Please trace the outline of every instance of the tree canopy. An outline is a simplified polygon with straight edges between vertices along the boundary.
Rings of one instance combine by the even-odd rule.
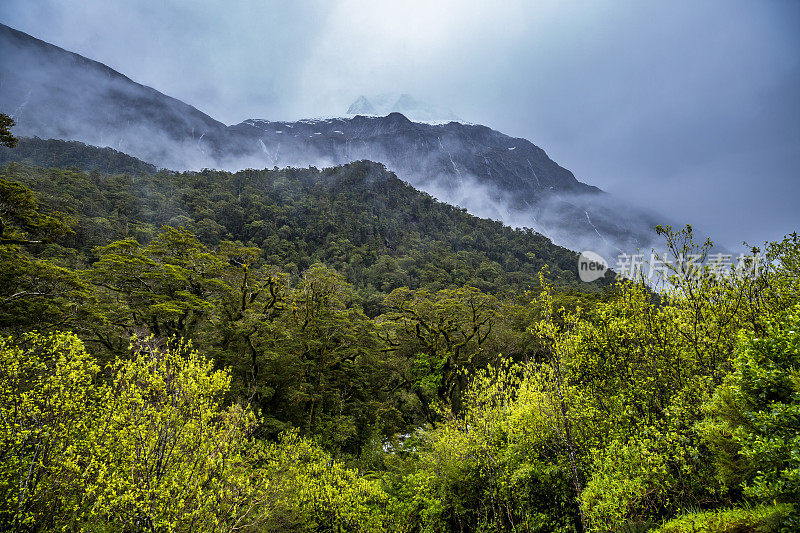
[[[0,171],[0,529],[20,531],[405,531],[519,531],[584,532],[795,531],[798,527],[800,423],[800,238],[795,233],[762,249],[763,267],[754,275],[704,266],[692,274],[675,268],[657,287],[608,277],[588,285],[577,281],[577,256],[529,230],[516,230],[475,217],[414,190],[375,163],[361,162],[331,169],[170,172],[139,166],[113,152],[37,140],[27,157],[69,158],[93,169],[40,167],[14,161]],[[687,229],[659,228],[666,249],[677,256],[709,252]]]

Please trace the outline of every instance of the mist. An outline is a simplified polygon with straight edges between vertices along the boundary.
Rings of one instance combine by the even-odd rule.
[[[47,0],[36,3],[8,0],[0,6],[1,22],[101,62],[144,84],[186,102],[228,125],[250,118],[289,119],[341,115],[358,95],[400,91],[449,110],[463,119],[531,140],[582,181],[600,187],[623,201],[654,210],[675,221],[693,224],[722,244],[759,243],[798,229],[800,146],[800,3],[727,1],[651,3],[629,2],[506,2],[496,5],[462,2],[409,2],[392,6],[362,1],[328,2],[241,2],[231,5],[197,2],[82,2]],[[187,167],[206,166],[202,145],[181,147],[189,155],[180,158]]]

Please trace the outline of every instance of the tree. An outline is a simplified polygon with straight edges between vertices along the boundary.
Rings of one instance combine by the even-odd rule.
[[[259,264],[260,249],[225,240],[220,246],[219,254],[228,261],[221,275],[230,289],[221,295],[212,318],[213,329],[210,334],[209,344],[218,344],[220,361],[231,366],[234,376],[242,382],[243,390],[237,391],[241,396],[251,398],[258,405],[262,399],[262,375],[263,353],[256,347],[258,337],[271,328],[275,321],[286,308],[289,276],[275,267]]]
[[[368,533],[406,530],[398,525],[391,512],[390,499],[379,480],[359,474],[357,470],[348,468],[341,462],[334,459],[310,438],[302,438],[293,430],[282,435],[277,442],[259,442],[254,445],[252,462],[257,466],[259,499],[262,503],[257,510],[256,520],[260,527],[257,531],[276,532],[319,532],[350,531]]]
[[[411,361],[405,380],[411,384],[421,403],[428,422],[435,422],[431,404],[441,401],[456,413],[460,410],[461,396],[467,385],[467,377],[470,372],[483,367],[494,358],[496,354],[487,353],[484,348],[496,322],[498,303],[495,298],[471,287],[457,289],[444,289],[435,293],[425,290],[412,291],[406,288],[397,289],[387,296],[385,304],[389,311],[380,319],[384,326],[383,338],[387,351],[403,351],[402,355]]]
[[[17,332],[33,329],[43,330],[58,326],[72,325],[75,317],[79,312],[77,303],[87,296],[85,285],[75,272],[50,260],[38,258],[35,254],[41,251],[45,244],[72,231],[60,213],[49,215],[41,211],[31,190],[18,183],[0,179],[0,328],[8,332]]]
[[[230,376],[223,371],[213,371],[213,364],[191,349],[187,343],[177,341],[161,346],[151,338],[134,342],[130,356],[107,367],[110,381],[100,380],[100,368],[74,334],[29,335],[17,342],[6,338],[0,339],[0,523],[12,530],[84,530],[111,526],[129,531],[231,531],[246,525],[259,501],[257,464],[247,462],[248,436],[255,420],[251,411],[236,404],[223,407],[222,400],[230,385]]]
[[[87,469],[93,475],[87,491],[92,497],[92,515],[139,530],[152,531],[231,531],[241,526],[253,503],[244,456],[247,445],[247,436],[254,423],[254,416],[249,409],[236,404],[224,407],[222,401],[230,385],[230,377],[226,372],[213,370],[213,363],[198,354],[188,343],[176,340],[162,345],[153,338],[133,341],[133,352],[129,358],[117,360],[113,367],[113,382],[104,390],[103,409],[91,436],[96,445]]]
[[[0,145],[12,148],[17,145],[18,139],[11,134],[10,128],[14,126],[15,122],[12,118],[5,114],[0,113]]]
[[[262,371],[258,380],[263,391],[261,406],[267,422],[273,425],[272,431],[286,428],[286,424],[299,428],[304,435],[319,434],[330,448],[357,452],[370,436],[376,422],[378,409],[385,395],[384,363],[379,360],[373,323],[364,315],[361,309],[352,305],[352,287],[335,271],[317,263],[307,270],[294,288],[287,292],[278,315],[257,325],[258,332],[252,337],[253,345],[260,356]]]
[[[0,178],[0,245],[20,245],[39,244],[70,232],[69,226],[63,221],[63,215],[59,214],[52,216],[41,213],[35,200],[33,192],[22,184]]]
[[[785,502],[797,506],[785,525],[789,529],[800,527],[800,456],[798,452],[800,448],[800,304],[769,320],[762,335],[744,332],[740,335],[733,371],[719,388],[707,406],[708,418],[698,427],[714,450],[719,475],[723,481],[734,487],[741,486],[745,495],[763,502]]]
[[[528,385],[540,417],[549,428],[552,439],[541,439],[553,443],[556,458],[565,457],[571,476],[572,486],[580,523],[580,532],[586,531],[586,520],[583,507],[580,502],[586,481],[586,476],[583,458],[586,451],[580,440],[577,425],[578,418],[574,404],[575,394],[574,383],[569,383],[567,372],[569,360],[575,357],[574,351],[575,345],[569,331],[563,332],[557,323],[550,289],[542,278],[543,290],[539,297],[546,311],[545,319],[538,322],[532,326],[533,331],[546,342],[547,354],[544,363],[528,376]],[[579,311],[570,318],[576,323],[579,318]]]
[[[31,333],[16,342],[9,338],[0,338],[0,523],[3,529],[20,531],[33,530],[72,521],[70,506],[81,507],[86,461],[92,447],[89,436],[99,414],[101,393],[94,382],[100,368],[87,352],[74,334],[58,333],[46,335]]]
[[[133,238],[117,241],[96,250],[100,257],[90,272],[90,278],[94,284],[104,289],[101,310],[103,320],[95,324],[93,329],[98,340],[110,350],[120,352],[121,342],[135,332],[143,330],[159,337],[192,336],[203,321],[211,316],[220,295],[228,293],[230,288],[220,277],[226,265],[222,256],[200,243],[195,236],[182,228],[167,227],[148,245],[143,247]]]

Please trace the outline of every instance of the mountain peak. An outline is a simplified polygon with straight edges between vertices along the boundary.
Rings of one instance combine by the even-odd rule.
[[[377,113],[374,107],[371,103],[366,97],[362,95],[357,98],[347,109],[346,114],[351,115],[373,115]]]
[[[348,108],[347,115],[361,115],[384,116],[394,112],[401,113],[410,120],[422,122],[441,122],[458,121],[459,117],[449,110],[419,100],[407,93],[386,93],[373,96],[360,95]]]
[[[378,161],[397,173],[398,177],[444,201],[467,208],[471,213],[501,220],[510,225],[532,227],[557,242],[578,250],[633,249],[644,247],[651,223],[635,214],[622,221],[617,207],[597,196],[597,189],[578,181],[573,174],[549,158],[545,152],[527,140],[510,137],[487,127],[456,122],[454,115],[402,93],[360,97],[349,107],[350,117],[275,122],[253,119],[228,127],[187,104],[139,84],[108,67],[0,25],[0,50],[10,50],[15,62],[0,62],[0,112],[15,116],[15,134],[80,141],[99,146],[107,146],[163,167],[180,169],[333,166],[366,159]]]

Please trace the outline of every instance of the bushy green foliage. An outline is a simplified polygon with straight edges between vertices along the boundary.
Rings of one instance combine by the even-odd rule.
[[[241,495],[242,453],[252,414],[238,406],[223,408],[219,402],[230,381],[224,373],[211,371],[210,363],[182,346],[162,350],[151,347],[136,348],[131,359],[117,361],[109,371],[113,378],[108,382],[97,382],[100,367],[73,334],[38,335],[29,333],[20,345],[4,338],[0,349],[3,359],[1,380],[3,395],[3,521],[14,529],[81,528],[81,524],[106,522],[144,531],[205,530],[223,530],[236,521]]]
[[[469,285],[494,294],[518,294],[535,286],[540,268],[548,264],[551,280],[561,286],[579,286],[575,268],[577,255],[528,230],[517,230],[467,214],[463,209],[443,204],[403,183],[383,167],[372,162],[359,162],[331,169],[246,170],[234,173],[216,171],[113,174],[41,168],[12,163],[0,169],[0,178],[23,183],[34,190],[47,210],[62,210],[75,218],[74,235],[62,243],[75,249],[91,263],[91,248],[132,236],[144,245],[165,225],[184,227],[206,245],[215,246],[226,239],[259,246],[263,260],[296,275],[319,261],[337,270],[355,287],[370,316],[378,315],[384,295],[399,287],[438,289]],[[580,284],[581,290],[597,290],[597,284]]]
[[[19,333],[30,329],[70,324],[77,313],[74,302],[88,297],[83,281],[72,271],[45,259],[36,256],[49,249],[47,243],[69,233],[70,229],[60,213],[42,214],[32,191],[19,184],[0,179],[0,328],[5,331]]]
[[[468,374],[503,352],[518,358],[528,357],[532,348],[525,335],[527,308],[508,300],[503,313],[497,313],[500,303],[479,289],[459,286],[466,279],[504,294],[509,288],[500,278],[474,279],[478,261],[496,260],[492,272],[518,280],[522,289],[539,283],[535,271],[546,260],[571,264],[574,255],[529,232],[511,230],[493,222],[482,221],[418,193],[372,163],[361,163],[327,171],[303,170],[147,174],[134,177],[11,165],[4,170],[36,187],[45,204],[72,212],[74,232],[42,251],[6,247],[9,280],[0,280],[11,299],[0,303],[0,311],[7,312],[7,328],[69,326],[96,347],[107,361],[125,351],[130,334],[186,337],[234,373],[233,397],[248,401],[262,415],[259,433],[273,437],[290,427],[323,437],[327,446],[357,454],[366,443],[435,419],[436,403],[457,409]],[[446,326],[423,343],[411,332],[410,310],[399,306],[403,295],[418,308],[431,308],[439,320],[458,319],[456,329]],[[285,233],[279,254],[264,243]],[[309,262],[323,257],[339,267],[338,271]],[[482,245],[463,240],[464,233],[480,234]],[[300,247],[314,252],[301,261],[294,254]],[[562,283],[575,275],[555,268]],[[373,323],[368,316],[392,309],[390,313]],[[250,240],[248,245],[221,239],[225,236]],[[211,219],[223,230],[209,235]],[[183,225],[155,229],[158,222]],[[259,246],[254,232],[267,236]],[[455,333],[464,337],[440,343]],[[399,287],[392,297],[382,292]],[[543,258],[531,252],[541,248]]]
[[[740,484],[746,496],[765,502],[775,501],[800,506],[800,305],[782,312],[766,323],[762,334],[742,333],[734,363],[734,370],[716,391],[713,400],[706,406],[710,417],[699,427],[716,452],[720,477],[724,482]],[[800,527],[800,508],[794,509],[787,521],[787,527]]]
[[[263,531],[332,531],[382,532],[402,529],[402,525],[395,523],[390,511],[390,498],[377,480],[359,475],[357,471],[345,467],[340,461],[336,461],[309,440],[298,437],[296,433],[290,432],[283,435],[277,443],[264,443],[259,446],[254,456],[261,478],[258,490],[263,503],[255,510],[258,526]]]
[[[93,386],[100,367],[85,351],[81,342],[73,335],[58,334],[42,335],[30,333],[18,344],[7,338],[0,338],[0,503],[0,522],[6,530],[35,530],[45,526],[72,522],[67,509],[80,504],[78,491],[87,465],[83,459],[92,453],[92,444],[88,437],[99,414],[101,390]]]
[[[656,529],[653,533],[776,533],[781,530],[781,525],[785,518],[786,506],[761,506],[763,507],[725,509],[695,513],[691,513],[669,521]]]
[[[0,519],[5,528],[21,530],[228,531],[254,528],[261,531],[303,530],[308,531],[386,531],[391,525],[387,514],[388,496],[379,486],[333,460],[311,442],[290,434],[276,444],[254,444],[248,434],[255,420],[251,410],[238,404],[221,405],[231,379],[183,342],[160,347],[154,339],[134,340],[131,356],[108,366],[108,381],[100,379],[100,367],[73,334],[46,335],[28,334],[21,344],[0,338],[0,371],[2,466],[0,470]]]
[[[104,390],[103,409],[90,435],[99,450],[95,450],[86,469],[92,482],[87,488],[86,497],[93,498],[91,513],[111,522],[126,524],[145,530],[230,530],[241,519],[240,512],[249,504],[244,454],[247,448],[246,437],[254,421],[252,413],[238,404],[223,407],[221,402],[231,380],[225,372],[212,370],[214,365],[182,342],[158,348],[151,340],[135,341],[131,358],[117,361],[111,368],[112,380]]]
[[[425,290],[414,291],[404,288],[393,291],[386,299],[387,313],[380,318],[386,333],[384,338],[390,350],[399,352],[411,361],[406,379],[413,384],[413,389],[425,407],[429,422],[435,421],[432,410],[437,402],[442,402],[457,413],[460,409],[461,395],[466,386],[468,376],[491,361],[496,361],[496,352],[488,350],[486,344],[498,319],[497,314],[501,304],[494,298],[470,287],[458,289],[445,289],[432,293]]]
[[[781,250],[766,278],[718,277],[707,271],[696,277],[675,275],[670,290],[657,295],[636,284],[621,285],[617,297],[572,311],[556,308],[552,290],[547,288],[537,301],[543,316],[531,329],[544,342],[537,358],[508,373],[473,379],[464,413],[425,437],[418,468],[408,479],[428,489],[427,509],[453,528],[525,530],[533,526],[516,515],[523,493],[519,486],[504,500],[500,488],[519,478],[520,472],[503,469],[509,465],[548,465],[559,474],[562,504],[548,503],[548,531],[559,525],[594,531],[645,529],[687,510],[745,503],[742,494],[768,501],[795,501],[793,454],[798,433],[793,407],[796,367],[792,336],[772,325],[773,304],[795,297],[792,287],[800,272],[790,260],[797,250],[790,239],[775,247]],[[759,450],[745,461],[758,481],[740,486],[745,477],[719,480],[713,463],[721,449],[711,447],[701,428],[724,410],[703,411],[715,393],[724,397],[744,358],[754,359],[753,348],[737,352],[736,333],[754,328],[761,330],[758,360],[769,367],[754,374],[774,380],[749,393],[764,401],[778,390],[784,391],[780,405],[772,403],[751,416],[764,427],[750,435],[750,446]],[[524,501],[527,509],[536,508],[547,499],[543,494]],[[673,244],[688,233],[669,234]],[[778,363],[764,363],[764,350]],[[766,279],[783,279],[781,289]],[[734,430],[728,427],[723,432],[729,439]],[[791,530],[790,517],[783,520]]]
[[[12,134],[10,130],[15,124],[14,120],[6,114],[0,114],[0,147],[5,147],[12,148],[16,146],[19,140]]]
[[[537,409],[537,404],[529,402],[531,391],[518,391],[520,367],[510,366],[499,371],[487,370],[478,373],[464,400],[464,409],[460,416],[452,418],[434,430],[417,435],[398,452],[400,457],[407,453],[412,457],[410,472],[408,463],[394,464],[388,477],[392,482],[392,490],[399,502],[397,510],[414,530],[425,531],[575,531],[579,515],[574,503],[569,470],[552,455],[547,432],[547,414]]]
[[[0,519],[5,529],[78,531],[647,531],[661,524],[664,531],[792,531],[797,528],[800,366],[800,239],[795,234],[765,248],[767,260],[757,278],[676,269],[656,289],[633,282],[575,286],[574,255],[551,245],[542,237],[475,218],[414,191],[377,165],[362,162],[333,169],[182,173],[139,171],[131,175],[10,165],[0,171],[35,188],[0,180],[0,327],[7,336],[0,338]],[[709,245],[694,246],[689,228],[678,232],[660,227],[671,255],[708,254]],[[93,159],[93,148],[69,146],[63,157]]]

